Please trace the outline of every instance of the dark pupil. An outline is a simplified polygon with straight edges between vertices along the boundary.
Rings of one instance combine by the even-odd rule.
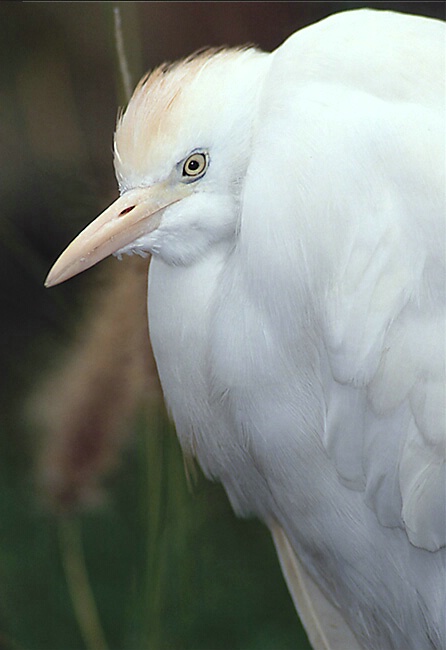
[[[188,163],[188,169],[191,171],[196,171],[199,167],[199,163],[197,160],[193,160]]]

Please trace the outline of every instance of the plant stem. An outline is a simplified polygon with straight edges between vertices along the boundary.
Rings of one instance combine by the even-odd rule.
[[[108,650],[107,644],[100,620],[93,592],[90,585],[83,548],[80,521],[76,518],[60,517],[58,529],[62,560],[66,580],[77,622],[87,650]]]

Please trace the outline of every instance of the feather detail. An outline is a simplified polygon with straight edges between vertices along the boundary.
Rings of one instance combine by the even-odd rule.
[[[301,565],[283,529],[275,521],[270,527],[273,539],[287,585],[307,634],[310,642],[314,650],[363,650],[338,610],[329,602]]]

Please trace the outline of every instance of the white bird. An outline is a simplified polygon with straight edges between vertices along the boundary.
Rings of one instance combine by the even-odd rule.
[[[444,411],[445,213],[445,30],[441,21],[384,11],[356,10],[334,15],[291,36],[271,55],[252,48],[209,50],[155,70],[140,82],[125,112],[118,119],[113,157],[121,196],[75,239],[50,271],[47,286],[63,281],[111,254],[152,254],[149,276],[149,330],[162,386],[184,453],[195,455],[207,475],[222,482],[237,514],[255,514],[271,529],[287,582],[314,649],[441,650],[446,649],[445,499],[446,495]]]

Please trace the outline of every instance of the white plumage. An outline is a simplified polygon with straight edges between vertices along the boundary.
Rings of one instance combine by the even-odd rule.
[[[271,528],[291,593],[315,648],[379,650],[445,650],[446,643],[445,329],[445,31],[440,21],[388,12],[361,10],[338,14],[293,35],[271,55],[252,49],[211,51],[154,72],[140,84],[118,125],[115,140],[115,165],[122,196],[76,239],[52,269],[47,284],[60,282],[112,253],[152,253],[149,282],[150,336],[165,396],[185,453],[196,456],[207,475],[222,482],[237,514],[255,514]]]

